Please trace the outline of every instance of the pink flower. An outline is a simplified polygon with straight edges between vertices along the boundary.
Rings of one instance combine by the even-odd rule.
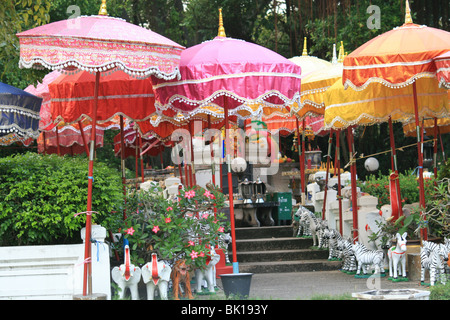
[[[171,222],[171,218],[169,217],[168,216],[165,220],[166,223],[170,223]]]
[[[202,216],[203,219],[207,219],[209,215],[208,213],[204,213]]]
[[[169,207],[165,210],[170,211],[174,209],[171,207]]]
[[[131,228],[127,229],[126,233],[130,235],[134,235],[133,234],[135,231],[132,226]]]
[[[160,230],[159,226],[154,226],[152,230],[155,234],[156,233]]]
[[[194,241],[190,241],[188,242],[189,246],[194,246],[195,245]]]
[[[224,232],[224,228],[222,225],[220,228],[219,226],[218,232]]]
[[[195,196],[195,192],[194,190],[190,190],[186,192],[184,196],[185,198],[190,199],[194,197]]]
[[[212,199],[213,195],[214,194],[209,193],[211,192],[207,190],[205,190],[204,196],[208,198]]]
[[[202,251],[199,256],[200,257],[204,257],[205,255],[204,251],[203,253]]]
[[[196,251],[192,250],[192,252],[190,254],[192,260],[193,260],[198,257],[198,253]]]

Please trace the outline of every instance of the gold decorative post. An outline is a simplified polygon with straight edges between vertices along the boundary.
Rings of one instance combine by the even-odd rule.
[[[222,8],[219,8],[219,24],[218,33],[218,37],[226,37],[225,30],[223,25]]]
[[[302,56],[308,56],[307,47],[307,39],[308,38],[304,37],[304,45],[303,49]]]
[[[107,16],[108,15],[107,10],[106,4],[106,0],[102,0],[102,2],[98,15],[103,15]]]
[[[405,18],[405,24],[412,24],[413,22],[412,20],[410,7],[409,2],[410,1],[406,0]]]
[[[343,63],[343,62],[345,55],[343,41],[341,41],[341,43],[339,51],[338,63]]]

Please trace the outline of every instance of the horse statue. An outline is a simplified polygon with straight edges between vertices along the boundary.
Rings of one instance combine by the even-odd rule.
[[[406,275],[406,250],[407,250],[406,246],[407,240],[406,241],[407,234],[406,232],[401,235],[398,232],[396,235],[397,241],[396,245],[391,247],[388,251],[389,265],[389,277],[394,281],[400,281],[397,279],[398,275],[398,271],[401,271],[401,276],[407,280]],[[401,270],[399,269],[401,265]]]

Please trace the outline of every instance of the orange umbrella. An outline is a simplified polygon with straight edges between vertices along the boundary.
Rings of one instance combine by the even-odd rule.
[[[344,59],[343,82],[345,87],[351,87],[356,90],[362,90],[374,81],[393,88],[400,88],[412,84],[413,88],[414,112],[417,133],[420,130],[419,108],[417,96],[417,92],[421,87],[415,84],[417,79],[426,77],[431,78],[436,76],[436,67],[433,59],[446,52],[450,49],[450,33],[443,30],[413,24],[408,0],[406,0],[406,15],[405,24],[378,36],[359,47]],[[422,143],[421,135],[417,134],[417,139],[420,199],[420,206],[425,209],[425,197],[423,175],[423,159],[421,147]],[[426,240],[426,233],[422,231],[422,235]]]
[[[446,52],[446,53],[439,56],[434,59],[437,70],[437,75],[439,83],[440,86],[447,89],[450,89],[450,51]]]

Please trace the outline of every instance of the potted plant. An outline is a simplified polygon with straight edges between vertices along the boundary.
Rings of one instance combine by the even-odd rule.
[[[120,231],[129,242],[131,250],[131,260],[133,264],[142,265],[151,260],[151,254],[155,252],[158,254],[158,259],[165,260],[172,262],[178,259],[185,259],[187,264],[191,269],[204,268],[210,253],[210,247],[218,244],[219,235],[228,229],[228,223],[225,218],[225,214],[219,210],[224,206],[225,197],[218,189],[213,187],[203,188],[198,186],[179,190],[178,196],[171,198],[165,198],[162,188],[156,187],[148,191],[142,190],[135,190],[127,195],[125,210],[127,217],[121,224]]]

